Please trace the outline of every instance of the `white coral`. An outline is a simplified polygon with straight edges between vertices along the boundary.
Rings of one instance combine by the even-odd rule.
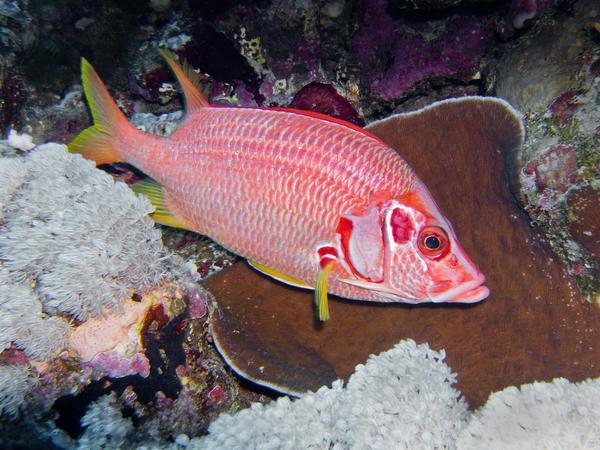
[[[115,183],[112,178],[78,155],[69,154],[63,145],[45,144],[24,156],[0,158],[0,176],[3,181],[0,187],[0,353],[12,345],[22,349],[28,357],[37,360],[48,360],[67,345],[71,319],[85,321],[91,316],[100,316],[106,308],[119,309],[135,289],[143,289],[153,285],[162,277],[164,252],[160,233],[147,215],[153,208],[145,198],[135,195],[124,183]],[[24,369],[0,364],[0,414],[14,415],[31,387]],[[5,147],[11,141],[0,141]]]
[[[133,425],[130,419],[124,418],[118,408],[115,407],[116,397],[114,393],[102,397],[95,402],[91,403],[81,421],[81,425],[87,428],[78,441],[78,449],[93,450],[115,450],[124,448],[127,441],[127,436],[133,432]]]
[[[135,195],[123,183],[115,183],[109,175],[94,168],[93,163],[84,160],[78,155],[69,155],[63,145],[48,144],[40,147],[26,158],[6,158],[0,160],[0,173],[15,172],[14,191],[0,191],[0,199],[3,203],[2,216],[5,222],[0,232],[0,258],[14,281],[34,283],[45,312],[51,314],[65,314],[81,320],[100,315],[104,307],[118,308],[134,288],[143,289],[155,283],[161,277],[163,249],[159,233],[147,215],[153,208],[145,198]]]
[[[143,450],[168,449],[172,450],[241,449],[267,450],[272,449],[312,449],[347,450],[428,449],[438,448],[463,450],[486,449],[600,449],[600,378],[575,384],[563,379],[514,387],[492,394],[484,407],[476,413],[468,413],[465,402],[457,397],[461,394],[452,388],[455,376],[443,361],[445,353],[432,351],[427,345],[417,345],[411,339],[401,342],[392,349],[377,356],[371,356],[365,365],[359,365],[345,388],[338,379],[331,388],[323,387],[315,393],[308,393],[296,400],[283,397],[266,405],[255,403],[249,408],[233,414],[221,414],[210,426],[208,436],[191,439],[181,434],[175,443],[140,442],[131,435],[122,447]],[[127,425],[112,401],[105,400],[106,416],[94,420],[100,423],[114,419],[113,429]],[[108,425],[103,425],[95,438],[89,428],[86,442],[103,441]]]
[[[442,447],[453,448],[452,443],[465,425],[468,413],[466,404],[451,386],[455,381],[455,376],[443,361],[445,353],[432,351],[426,344],[418,345],[413,340],[404,340],[392,349],[377,356],[371,356],[365,365],[359,365],[344,389],[340,380],[330,388],[323,387],[315,393],[309,393],[294,402],[285,397],[267,405],[255,404],[250,408],[233,415],[222,415],[210,425],[208,437],[191,440],[190,448],[205,449],[297,449],[318,448],[341,449],[413,449]]]
[[[24,350],[29,357],[39,360],[48,359],[65,346],[70,327],[68,323],[59,317],[44,317],[42,313],[42,305],[30,286],[25,283],[12,282],[9,272],[4,268],[0,266],[0,352],[8,347],[11,343]]]
[[[0,416],[5,415],[11,417],[15,417],[18,415],[20,406],[24,401],[26,396],[30,391],[33,386],[33,381],[29,376],[28,369],[22,366],[4,365],[0,365]]]
[[[520,390],[513,386],[491,395],[483,408],[475,414],[457,442],[457,447],[462,450],[489,449],[592,449],[600,449],[600,378],[574,384],[563,378],[557,378],[550,383],[538,382],[521,386]]]

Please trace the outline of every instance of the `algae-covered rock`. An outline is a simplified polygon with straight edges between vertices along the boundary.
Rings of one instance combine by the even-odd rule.
[[[598,298],[600,290],[599,264],[594,251],[590,250],[590,244],[599,240],[596,230],[588,225],[582,230],[577,229],[597,207],[593,201],[585,208],[572,208],[580,192],[596,189],[600,183],[600,80],[596,68],[600,59],[599,33],[593,25],[600,19],[600,13],[592,0],[582,0],[574,4],[571,18],[558,13],[548,15],[528,33],[509,46],[497,67],[497,92],[524,111],[528,136],[515,164],[520,186],[520,196],[528,213],[534,222],[541,226],[554,251],[569,265],[570,272],[578,277],[579,284],[589,301]]]

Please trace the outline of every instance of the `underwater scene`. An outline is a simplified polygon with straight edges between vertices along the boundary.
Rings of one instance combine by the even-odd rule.
[[[600,449],[600,3],[596,0],[55,0],[0,0],[0,449],[327,449]]]

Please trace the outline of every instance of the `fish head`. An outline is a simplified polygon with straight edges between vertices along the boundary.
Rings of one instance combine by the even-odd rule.
[[[382,301],[412,303],[439,302],[473,303],[485,299],[489,294],[489,289],[484,285],[485,277],[462,248],[450,223],[442,214],[425,186],[418,180],[413,191],[402,198],[389,200],[373,205],[360,215],[345,215],[338,228],[338,239],[342,264],[354,277],[339,280],[346,283],[373,291]]]

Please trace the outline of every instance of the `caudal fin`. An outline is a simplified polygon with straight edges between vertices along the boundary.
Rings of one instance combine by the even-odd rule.
[[[82,131],[75,138],[68,146],[69,152],[80,153],[87,159],[94,160],[98,165],[122,161],[122,157],[118,155],[117,147],[119,143],[119,135],[137,130],[128,121],[126,117],[120,110],[110,95],[97,73],[86,59],[82,58],[81,65],[83,89],[95,124]]]

